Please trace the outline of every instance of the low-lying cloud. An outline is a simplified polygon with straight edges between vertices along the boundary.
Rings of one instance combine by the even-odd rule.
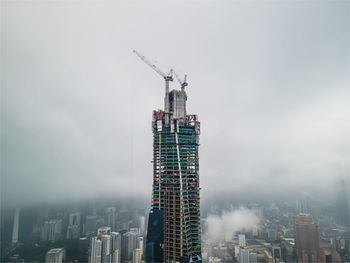
[[[241,207],[238,209],[227,211],[223,211],[221,215],[208,215],[207,220],[207,233],[209,240],[223,240],[227,237],[231,238],[236,232],[245,230],[246,231],[257,225],[259,223],[259,219],[255,210],[251,210],[245,207]]]
[[[106,3],[89,3],[61,1],[49,4],[37,1],[2,1],[1,87],[1,201],[6,204],[25,205],[29,203],[54,202],[95,198],[100,195],[151,198],[152,184],[152,110],[163,108],[164,80],[132,53],[132,49],[137,49],[148,57],[178,68],[188,75],[187,112],[197,114],[201,123],[200,158],[201,207],[208,201],[216,203],[220,200],[278,200],[282,197],[293,198],[306,191],[331,200],[339,176],[349,176],[350,140],[349,111],[349,2],[329,2],[284,4],[278,2],[254,4],[237,1],[217,3],[213,1],[200,5],[183,1],[159,5],[152,1],[136,3],[123,1],[110,1]],[[175,80],[169,89],[180,88]],[[164,37],[164,31],[170,28],[172,33]]]

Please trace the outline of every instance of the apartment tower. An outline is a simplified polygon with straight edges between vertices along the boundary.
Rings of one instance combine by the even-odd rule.
[[[320,239],[317,225],[313,220],[312,215],[308,214],[301,213],[293,216],[293,222],[295,237],[296,249],[297,259],[298,263],[312,263],[316,262],[320,263],[324,263],[325,261],[324,255],[320,247]]]

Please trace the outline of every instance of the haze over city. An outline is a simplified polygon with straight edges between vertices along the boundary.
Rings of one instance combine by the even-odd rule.
[[[1,1],[1,173],[0,262],[68,263],[73,262],[106,263],[223,263],[228,262],[251,263],[337,263],[350,261],[350,1],[37,1]]]
[[[166,70],[171,66],[188,77],[188,113],[198,113],[202,123],[200,171],[203,199],[223,192],[243,197],[254,193],[258,197],[274,194],[330,193],[339,177],[349,176],[349,7],[348,1],[326,2],[210,2],[112,2],[17,2],[3,1],[2,7],[2,202],[19,204],[82,199],[102,195],[140,195],[149,198],[152,166],[151,162],[152,148],[150,122],[152,110],[163,105],[164,88],[162,78],[141,63],[132,53],[132,49],[137,49],[156,61]],[[173,81],[171,89],[179,86]],[[272,183],[275,187],[273,191],[269,189]]]

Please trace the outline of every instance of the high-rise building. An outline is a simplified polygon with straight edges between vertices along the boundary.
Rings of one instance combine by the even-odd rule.
[[[50,249],[46,254],[45,259],[45,263],[62,263],[65,259],[65,249],[63,248],[52,248],[54,249]]]
[[[89,263],[101,263],[102,257],[102,241],[97,237],[92,237],[91,240],[90,244]]]
[[[56,219],[58,220],[48,220],[44,221],[42,225],[40,230],[41,232],[41,240],[44,241],[49,241],[54,242],[61,239],[62,229],[62,220],[60,219]]]
[[[314,222],[312,216],[309,214],[298,214],[293,216],[293,221],[295,236],[295,240],[297,259],[298,263],[311,263],[316,262],[320,263],[325,262],[325,258],[323,253],[321,252],[320,245],[320,240],[319,236],[318,227]]]
[[[84,226],[84,231],[85,235],[89,236],[92,232],[92,234],[96,234],[97,229],[100,227],[105,226],[105,222],[104,224],[105,219],[106,218],[95,215],[88,215],[87,217],[86,215],[86,220]]]
[[[104,235],[104,234],[100,236],[102,243],[101,259],[102,263],[110,263],[111,261],[111,236],[109,235]]]
[[[111,227],[105,226],[101,227],[97,229],[97,234],[98,236],[105,235],[110,235],[111,233]]]
[[[269,242],[273,242],[278,239],[278,228],[276,224],[272,224],[268,226],[266,230],[267,234],[267,239]]]
[[[145,233],[145,216],[140,216],[138,221],[139,225],[140,233],[143,234]]]
[[[132,233],[140,234],[140,229],[136,227],[133,227],[129,229],[129,232],[134,232]]]
[[[340,177],[337,184],[337,187],[335,188],[336,192],[336,218],[339,224],[349,227],[350,227],[350,180],[349,176],[343,176],[345,177]]]
[[[141,249],[142,251],[143,249],[143,237],[139,236],[138,238],[137,236],[137,248]]]
[[[120,263],[121,257],[121,234],[117,232],[112,232],[111,234],[112,244],[112,248],[111,252],[112,258],[111,262],[114,263]]]
[[[310,206],[310,202],[309,197],[305,194],[303,194],[300,199],[299,198],[296,202],[296,205],[297,213],[310,213],[311,211]]]
[[[199,153],[198,148],[199,144],[200,124],[196,115],[188,115],[186,112],[186,106],[187,96],[183,85],[181,90],[172,90],[171,93],[166,85],[165,104],[165,110],[153,111],[152,131],[153,129],[153,182],[152,205],[149,220],[146,250],[146,258],[147,262],[159,262],[160,258],[165,262],[180,262],[201,261],[201,239],[200,218],[199,177]],[[163,226],[156,229],[154,226],[161,224],[162,221]]]
[[[276,245],[272,245],[271,249],[272,251],[272,255],[273,259],[276,259],[274,260],[279,261],[281,258],[282,257],[281,248],[280,246],[275,244]]]
[[[134,248],[133,255],[133,263],[141,263],[142,255],[142,250],[140,248],[136,248],[135,250]]]
[[[112,256],[111,261],[111,263],[118,263],[122,262],[120,260],[120,251],[122,250],[118,249],[117,250],[113,250],[111,256]]]
[[[88,260],[88,242],[89,241],[87,237],[82,237],[79,239],[78,254],[78,262],[87,262]]]
[[[158,209],[159,210],[153,210],[149,215],[147,235],[146,246],[146,262],[151,263],[163,262],[163,254],[164,232],[164,220],[163,211]]]
[[[257,263],[258,262],[257,259],[257,253],[249,252],[249,259],[250,263]]]
[[[246,242],[245,235],[243,234],[239,234],[238,237],[239,246],[244,248],[245,246],[246,248]]]
[[[137,233],[129,231],[129,232],[124,233],[121,238],[121,262],[124,263],[129,262],[133,257],[133,252],[137,245]]]
[[[110,232],[111,227],[102,227],[97,230],[98,235],[91,238],[90,246],[89,251],[89,262],[94,263],[120,263],[121,245],[121,237],[120,233],[116,232]]]
[[[253,226],[251,230],[251,234],[253,237],[257,237],[259,234],[259,229],[257,225],[256,225],[254,226]]]
[[[14,214],[13,226],[12,237],[12,244],[16,244],[18,241],[19,225],[19,216],[20,212],[19,208],[16,208]]]
[[[250,263],[250,256],[249,249],[240,247],[239,252],[239,263]]]
[[[78,239],[80,236],[80,213],[78,212],[74,213],[70,213],[69,218],[69,223],[67,229],[67,233],[66,238],[69,239]]]
[[[111,227],[111,230],[114,231],[116,230],[115,223],[116,225],[116,208],[114,207],[107,207],[106,209],[105,222],[107,226]]]

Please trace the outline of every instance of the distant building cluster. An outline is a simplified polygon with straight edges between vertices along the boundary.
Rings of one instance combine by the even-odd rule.
[[[33,218],[31,230],[27,236],[38,250],[47,248],[42,259],[43,260],[35,260],[35,254],[33,257],[33,262],[61,263],[67,261],[85,262],[94,263],[140,263],[144,262],[144,258],[145,244],[144,240],[146,233],[146,211],[134,209],[119,209],[115,206],[105,206],[91,203],[86,207],[80,207],[73,209],[47,208],[43,207],[36,210]],[[21,230],[20,217],[25,215],[18,209],[16,209],[12,221],[11,242],[12,246],[10,251],[17,247],[24,246],[19,239]],[[9,255],[7,262],[24,262],[23,255],[18,254]]]
[[[349,227],[337,224],[336,220],[328,217],[318,217],[318,225],[312,216],[309,201],[305,199],[301,201],[297,200],[295,211],[290,207],[287,208],[274,206],[272,207],[261,207],[259,216],[260,220],[259,225],[255,225],[241,232],[236,233],[233,236],[228,233],[220,240],[211,240],[204,236],[202,253],[204,262],[214,263],[225,262],[254,263],[262,262],[267,263],[285,263],[289,262],[306,263],[334,263],[347,262],[345,259],[349,258],[350,244]],[[204,217],[202,225],[206,225],[206,221]]]
[[[92,263],[109,262],[116,263],[120,263],[121,243],[121,237],[120,233],[116,232],[111,232],[111,227],[102,227],[97,230],[97,236],[90,237],[90,243],[88,257],[88,262]]]
[[[91,202],[86,202],[79,205],[66,207],[62,206],[39,207],[31,209],[14,209],[3,216],[2,227],[2,249],[1,262],[31,262],[40,263],[44,262],[53,263],[74,262],[97,263],[139,263],[148,262],[146,254],[148,241],[157,240],[162,229],[164,222],[156,209],[147,217],[148,212],[146,202],[142,205],[129,203],[125,205],[111,201],[101,203]],[[291,262],[304,263],[331,263],[350,262],[350,227],[344,219],[344,213],[320,213],[320,207],[316,207],[311,199],[303,197],[297,200],[263,205],[253,203],[247,205],[247,209],[253,210],[258,220],[251,224],[249,228],[221,233],[218,239],[211,239],[208,235],[208,215],[219,215],[230,208],[224,204],[211,206],[203,212],[200,225],[204,226],[201,237],[201,259],[203,263],[222,263],[227,262],[250,263],[287,263]],[[336,212],[340,207],[346,209],[341,203],[333,208]],[[161,249],[151,244],[149,248]],[[147,241],[147,237],[153,238]]]

